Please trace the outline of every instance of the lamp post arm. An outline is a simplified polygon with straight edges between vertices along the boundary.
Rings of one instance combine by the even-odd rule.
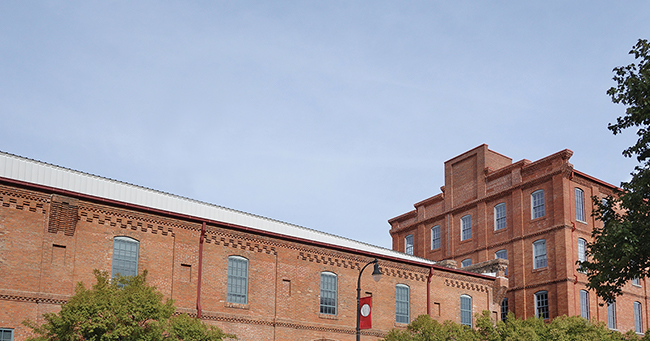
[[[360,298],[361,286],[360,288],[362,274],[365,269],[371,264],[375,264],[379,261],[375,258],[374,260],[366,264],[361,270],[358,277],[357,290],[357,300],[356,321],[356,341],[360,341]]]

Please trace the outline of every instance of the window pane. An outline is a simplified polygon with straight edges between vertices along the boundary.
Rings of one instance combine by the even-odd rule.
[[[543,190],[539,190],[534,192],[533,192],[531,196],[532,204],[532,219],[543,217],[545,214],[544,191]]]
[[[496,252],[495,253],[495,258],[498,259],[506,259],[507,261],[507,252],[504,248],[504,250],[500,250]],[[508,274],[508,270],[507,267],[504,274],[507,276]]]
[[[611,302],[607,304],[608,320],[608,327],[611,329],[617,329],[616,318],[616,306],[615,302]]]
[[[579,188],[575,188],[575,204],[576,216],[576,220],[584,222],[585,220],[584,196],[584,192]]]
[[[409,314],[410,310],[409,293],[409,287],[404,285],[399,285],[399,283],[396,287],[396,323],[403,323],[408,324],[410,321]]]
[[[461,218],[461,241],[464,240],[469,239],[472,237],[471,222],[471,217],[470,215],[466,215]]]
[[[539,240],[533,243],[534,265],[534,269],[545,267],[547,266],[546,251],[546,245],[545,240]]]
[[[407,235],[405,238],[405,253],[411,255],[413,255],[413,235]]]
[[[126,237],[114,237],[113,254],[111,276],[114,277],[118,274],[125,276],[136,276],[138,271],[138,262],[139,242],[134,239]]]
[[[321,276],[320,313],[325,314],[336,315],[337,297],[337,276],[332,273],[327,273],[323,272]]]
[[[535,298],[536,316],[539,318],[548,319],[549,317],[548,297],[548,293],[546,291],[542,291],[535,294]]]
[[[431,230],[431,250],[440,248],[441,242],[440,230],[440,226],[434,226]]]
[[[642,321],[642,317],[641,304],[638,302],[634,302],[634,312],[635,328],[635,332],[640,333],[644,332],[643,331]]]
[[[461,319],[461,323],[462,325],[466,325],[470,327],[472,327],[472,298],[469,296],[465,295],[461,295],[460,300]]]
[[[227,300],[227,302],[242,304],[247,304],[247,293],[248,271],[248,260],[242,257],[232,256],[228,258]]]
[[[509,305],[508,298],[504,298],[501,303],[501,320],[505,322],[507,318],[507,316],[509,309]]]
[[[506,205],[505,203],[501,203],[497,205],[496,205],[494,210],[495,212],[495,230],[498,230],[506,228]]]
[[[586,319],[589,319],[589,295],[587,291],[581,289],[580,294],[580,298],[581,316]]]
[[[472,259],[468,259],[470,258],[463,260],[461,263],[461,267],[466,267],[472,265]]]
[[[12,341],[13,339],[13,329],[10,329],[0,328],[0,341]]]

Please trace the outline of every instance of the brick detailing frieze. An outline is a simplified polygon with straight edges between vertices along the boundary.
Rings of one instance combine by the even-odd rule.
[[[79,206],[80,210],[79,215],[79,219],[84,222],[91,223],[135,231],[156,234],[160,234],[164,236],[174,236],[174,229],[182,229],[200,231],[200,225],[194,224],[183,223],[174,219],[170,219],[148,214],[138,214],[133,211],[129,211],[118,209],[107,209],[106,207],[85,202],[81,202]]]
[[[33,192],[29,192],[13,188],[9,188],[4,186],[0,186],[0,207],[9,208],[31,212],[46,214],[45,204],[48,202],[48,197],[44,195],[38,195]]]
[[[488,292],[488,288],[486,286],[468,282],[460,280],[445,279],[445,285],[454,288],[459,288],[467,290],[475,291],[480,292]]]
[[[56,195],[52,195],[50,203],[50,212],[48,222],[48,233],[55,233],[62,232],[67,236],[73,236],[75,232],[77,223],[79,219],[78,213],[79,207],[77,199]]]

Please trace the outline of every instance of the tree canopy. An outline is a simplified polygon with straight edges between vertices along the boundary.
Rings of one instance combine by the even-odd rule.
[[[99,341],[120,340],[143,340],[147,341],[168,340],[201,341],[214,341],[237,337],[226,334],[214,326],[209,327],[196,318],[192,318],[185,314],[174,315],[175,308],[172,300],[168,299],[163,302],[163,295],[154,288],[146,283],[147,271],[135,277],[120,277],[110,280],[108,273],[95,270],[96,283],[88,290],[83,283],[78,283],[74,294],[58,313],[50,313],[44,314],[45,323],[39,326],[30,320],[23,323],[32,328],[36,336],[28,340],[33,341],[58,340],[64,341],[89,340]]]
[[[613,300],[622,293],[621,288],[631,279],[647,277],[650,273],[650,133],[650,45],[647,40],[640,39],[629,53],[634,56],[636,63],[614,68],[614,80],[618,84],[607,91],[613,102],[627,106],[625,115],[617,118],[616,123],[609,124],[608,128],[616,135],[629,128],[635,129],[638,137],[636,143],[623,151],[623,155],[630,158],[635,157],[639,163],[631,173],[632,177],[630,181],[621,183],[620,189],[606,199],[592,198],[596,207],[594,215],[603,222],[603,227],[594,228],[592,235],[595,240],[587,246],[588,261],[578,263],[587,272],[589,280],[588,286],[596,291],[598,295],[607,300]]]
[[[394,329],[385,337],[383,341],[445,341],[449,340],[464,341],[627,341],[640,340],[645,341],[650,340],[650,332],[646,334],[643,338],[632,331],[623,334],[617,331],[610,330],[601,322],[591,322],[579,316],[562,316],[554,318],[549,324],[542,319],[533,317],[525,320],[516,319],[511,312],[505,322],[499,321],[495,324],[491,318],[489,311],[483,311],[482,315],[476,314],[476,330],[450,321],[440,323],[427,315],[421,315],[408,325],[405,330]]]

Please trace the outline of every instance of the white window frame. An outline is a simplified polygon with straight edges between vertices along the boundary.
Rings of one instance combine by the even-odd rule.
[[[576,220],[580,222],[586,223],[585,207],[585,203],[584,192],[581,188],[577,187],[576,186],[574,192],[575,208]]]
[[[633,303],[634,315],[635,333],[642,334],[643,332],[643,322],[642,307],[640,302],[636,301]]]
[[[410,234],[405,237],[405,253],[411,255],[413,255],[414,249],[414,239],[413,234]]]
[[[440,225],[436,225],[431,228],[431,250],[439,249],[441,246],[441,229]]]
[[[538,269],[542,268],[547,267],[548,263],[547,254],[546,243],[546,239],[541,239],[533,242],[533,269]]]
[[[548,291],[542,290],[544,291],[539,291],[534,294],[535,298],[534,303],[535,301],[535,317],[540,318],[546,319],[550,318],[549,306],[549,302]]]
[[[113,248],[111,272],[111,278],[115,278],[115,276],[119,274],[122,276],[135,276],[138,274],[139,252],[139,241],[133,238],[125,236],[115,236],[113,239]]]
[[[396,284],[395,291],[396,295],[395,296],[396,305],[395,312],[396,323],[401,323],[406,324],[410,323],[410,287],[404,284]]]
[[[577,247],[578,245],[578,260],[582,262],[586,261],[586,254],[587,242],[586,240],[582,238],[578,238]],[[578,266],[578,272],[585,273],[586,273],[586,271],[580,268],[582,267]]]
[[[243,304],[248,304],[248,292],[249,270],[249,260],[241,256],[233,255],[228,257],[227,281],[226,300],[228,303]]]
[[[584,290],[580,290],[580,301],[581,317],[582,317],[588,320],[590,319],[589,304],[589,295],[588,291]]]
[[[506,203],[504,202],[498,204],[494,206],[494,229],[495,231],[500,230],[507,228],[507,218]]]
[[[338,278],[337,274],[328,271],[320,272],[320,305],[319,310],[321,314],[332,315],[337,315],[338,291]]]
[[[631,284],[635,286],[639,286],[639,287],[641,286],[640,281],[641,280],[637,277],[631,280]]]
[[[461,223],[461,241],[463,241],[471,238],[472,236],[472,228],[471,215],[467,214],[469,215],[462,216],[460,221]]]
[[[507,251],[506,249],[502,249],[495,252],[495,259],[503,259],[507,260]],[[507,266],[504,273],[505,277],[506,276],[508,275],[508,271]]]
[[[473,314],[472,297],[464,294],[460,296],[460,321],[461,325],[466,325],[472,328],[473,322]]]
[[[468,258],[461,261],[461,268],[468,267],[466,266],[471,266],[472,264],[472,259],[470,258]]]
[[[613,330],[617,330],[616,308],[616,303],[617,302],[613,301],[607,303],[607,312],[608,324],[608,328]]]
[[[531,219],[535,219],[540,218],[545,216],[545,194],[543,189],[539,189],[531,193]]]
[[[14,339],[14,329],[8,328],[0,328],[0,341],[13,341]]]

